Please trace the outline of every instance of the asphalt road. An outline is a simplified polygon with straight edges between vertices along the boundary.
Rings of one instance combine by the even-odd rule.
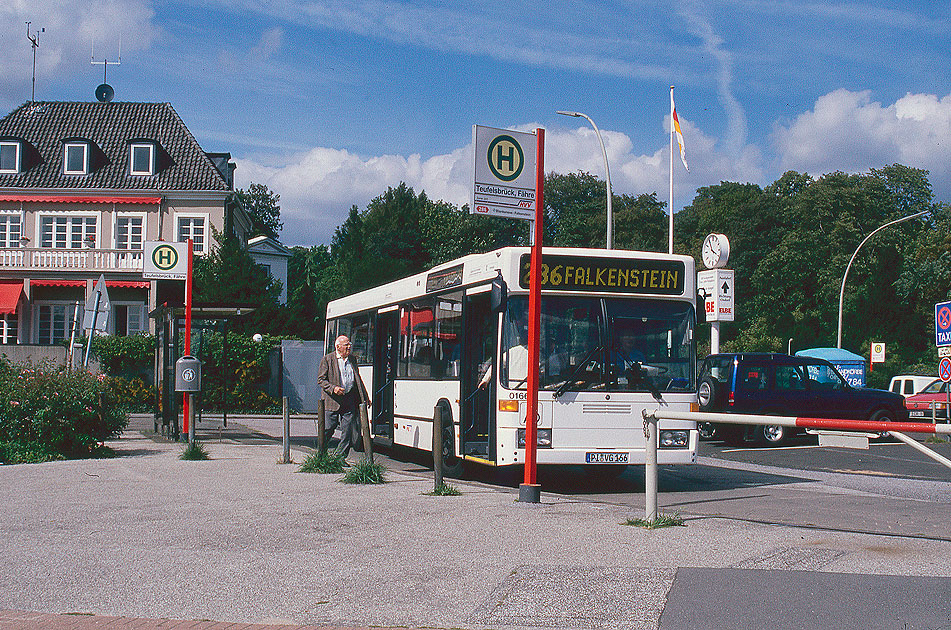
[[[774,447],[736,446],[713,440],[701,443],[700,453],[709,457],[728,461],[773,466],[796,470],[859,474],[878,476],[943,481],[951,481],[951,470],[943,465],[901,442],[891,439],[871,440],[868,450],[840,448],[819,447],[814,436],[803,436],[791,442],[788,446]],[[946,458],[951,459],[951,441],[938,443],[925,443],[925,445]]]

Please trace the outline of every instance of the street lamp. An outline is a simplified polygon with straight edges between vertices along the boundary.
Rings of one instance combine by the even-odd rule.
[[[557,114],[574,117],[583,117],[592,125],[597,135],[601,148],[604,160],[606,175],[607,203],[607,228],[606,249],[613,249],[613,220],[612,197],[612,192],[609,167],[605,146],[599,130],[597,126],[591,118],[584,113],[568,111],[558,111]]]
[[[837,348],[842,348],[842,330],[843,310],[844,292],[846,281],[850,268],[862,246],[875,234],[881,230],[895,224],[921,216],[929,213],[931,211],[927,210],[921,212],[894,220],[879,227],[866,236],[856,249],[849,262],[844,273],[841,286],[839,300],[838,317]]]

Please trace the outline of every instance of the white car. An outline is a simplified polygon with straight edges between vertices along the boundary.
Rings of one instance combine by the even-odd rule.
[[[897,375],[892,378],[889,386],[889,390],[907,397],[919,393],[938,379],[933,376],[909,375]]]

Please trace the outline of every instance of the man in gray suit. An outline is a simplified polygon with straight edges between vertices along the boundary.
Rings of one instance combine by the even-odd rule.
[[[324,444],[328,444],[335,430],[339,425],[342,435],[336,451],[346,457],[360,434],[359,419],[357,412],[359,404],[368,402],[368,397],[355,360],[351,353],[351,343],[347,336],[341,335],[335,341],[335,351],[322,357],[318,369],[317,382],[323,393],[327,420]]]

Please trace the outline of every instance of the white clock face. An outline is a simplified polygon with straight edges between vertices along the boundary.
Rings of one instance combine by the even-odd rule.
[[[701,255],[704,265],[708,268],[717,268],[725,265],[729,254],[729,243],[725,236],[720,234],[709,234],[703,242]]]

